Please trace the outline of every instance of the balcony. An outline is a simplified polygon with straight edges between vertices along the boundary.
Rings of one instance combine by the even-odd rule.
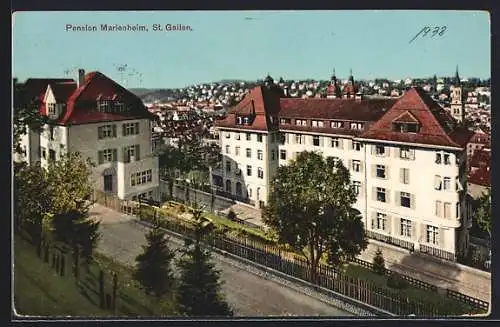
[[[419,247],[419,251],[426,254],[440,258],[451,261],[456,261],[457,259],[456,254],[442,250],[443,249],[436,248],[422,244],[420,244]]]

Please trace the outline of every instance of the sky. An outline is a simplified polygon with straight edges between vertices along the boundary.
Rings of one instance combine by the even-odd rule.
[[[282,76],[286,79],[329,79],[334,68],[338,78],[347,79],[351,68],[355,79],[389,78],[396,79],[454,75],[457,64],[462,77],[490,78],[490,16],[484,11],[357,11],[189,11],[123,12],[18,12],[13,15],[13,76],[22,81],[30,77],[77,77],[77,69],[82,67],[86,71],[99,71],[127,87],[172,88],[227,79],[257,80],[269,74],[277,79]],[[99,30],[101,24],[139,24],[147,26],[148,32],[128,31],[103,32]],[[153,31],[153,24],[181,24],[191,26],[192,31]],[[444,34],[432,37],[432,30],[424,38],[423,34],[410,42],[426,25],[432,28],[445,26]],[[97,31],[66,31],[66,24],[97,26]]]

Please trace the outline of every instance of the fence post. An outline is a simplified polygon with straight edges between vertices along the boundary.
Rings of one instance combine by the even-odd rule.
[[[102,269],[100,269],[99,278],[99,288],[100,304],[100,308],[103,309],[105,308],[105,304],[104,285],[104,274]]]

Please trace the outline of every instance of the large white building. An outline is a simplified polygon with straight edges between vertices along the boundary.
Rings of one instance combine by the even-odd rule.
[[[39,108],[40,114],[49,116],[54,123],[45,126],[42,133],[28,132],[20,141],[24,153],[15,159],[32,163],[40,161],[43,166],[47,166],[49,160],[55,160],[68,151],[81,153],[84,158],[90,158],[96,165],[93,169],[92,181],[96,190],[117,196],[121,199],[134,199],[140,197],[157,200],[159,180],[158,167],[158,158],[152,155],[151,122],[153,118],[140,99],[101,73],[93,72],[86,74],[80,69],[78,82],[66,79],[29,79],[24,83],[22,97],[25,105],[33,101]]]
[[[410,88],[402,97],[384,99],[364,98],[358,93],[352,75],[341,91],[334,75],[326,98],[303,99],[285,98],[281,89],[268,78],[264,85],[256,87],[237,105],[231,110],[225,119],[217,122],[223,159],[221,169],[213,171],[213,181],[226,196],[261,207],[267,202],[270,183],[279,165],[285,165],[301,151],[317,151],[339,159],[350,169],[352,184],[359,195],[355,206],[361,213],[369,237],[409,249],[453,260],[467,251],[469,239],[468,232],[471,226],[470,207],[466,199],[466,165],[467,159],[466,142],[470,139],[471,133],[457,125],[452,116],[431,99],[421,88]]]

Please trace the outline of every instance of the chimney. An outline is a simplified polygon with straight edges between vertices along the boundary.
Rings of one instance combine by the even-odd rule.
[[[78,86],[79,88],[82,84],[83,86],[84,81],[85,71],[84,69],[78,69]]]

